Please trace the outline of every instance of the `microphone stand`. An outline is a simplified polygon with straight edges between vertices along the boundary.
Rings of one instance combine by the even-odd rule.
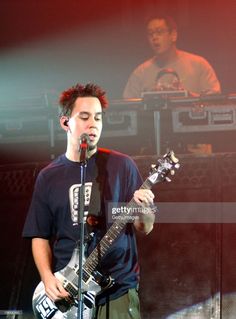
[[[87,160],[87,154],[88,146],[86,136],[81,136],[80,143],[80,163],[79,161],[80,167],[81,176],[80,180],[81,186],[79,194],[79,202],[78,221],[80,234],[79,239],[79,261],[78,284],[78,301],[77,318],[79,319],[83,319],[83,297],[82,290],[83,272],[83,268],[84,246],[84,217],[85,185],[86,176]]]

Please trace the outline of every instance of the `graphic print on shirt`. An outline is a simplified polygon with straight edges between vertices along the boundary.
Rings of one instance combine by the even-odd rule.
[[[80,195],[81,188],[81,184],[75,184],[71,186],[69,190],[69,196],[71,212],[71,217],[73,224],[73,226],[78,225],[78,215],[80,207],[79,199]],[[88,214],[89,205],[91,197],[92,186],[92,182],[87,182],[86,184],[85,182],[84,207],[84,216],[85,220]]]

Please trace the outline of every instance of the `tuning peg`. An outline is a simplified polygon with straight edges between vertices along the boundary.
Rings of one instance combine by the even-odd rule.
[[[173,176],[175,174],[175,170],[170,170],[170,174]]]
[[[177,164],[179,161],[179,160],[175,155],[173,151],[169,152],[171,153],[171,160],[175,163]]]
[[[167,182],[171,182],[171,179],[169,177],[165,177],[165,179]]]
[[[180,165],[179,163],[176,163],[175,166],[176,169],[179,169]]]
[[[152,175],[156,170],[157,166],[155,164],[151,164],[151,169],[150,167],[149,175]]]

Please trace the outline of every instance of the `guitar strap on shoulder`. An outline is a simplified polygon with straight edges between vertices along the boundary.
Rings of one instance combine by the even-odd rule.
[[[104,195],[105,181],[107,176],[107,172],[106,167],[109,156],[109,152],[105,152],[98,149],[97,156],[95,162],[95,168],[94,175],[92,181],[92,188],[91,195],[88,212],[88,216],[86,222],[87,234],[89,235],[93,232],[95,228],[99,228],[103,226],[106,221],[104,214],[104,198],[103,193]]]

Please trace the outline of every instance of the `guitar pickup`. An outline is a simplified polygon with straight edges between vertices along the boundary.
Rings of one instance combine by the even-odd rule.
[[[63,285],[64,288],[68,291],[70,295],[74,297],[76,296],[78,292],[77,287],[70,282],[66,280],[64,280]]]

